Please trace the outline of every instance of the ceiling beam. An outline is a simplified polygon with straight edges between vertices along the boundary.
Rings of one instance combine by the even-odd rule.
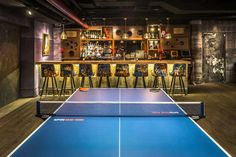
[[[73,20],[78,24],[82,26],[83,28],[87,29],[89,26],[85,23],[76,15],[66,6],[60,1],[58,0],[47,0],[47,2],[51,4],[53,6],[59,10],[64,14],[69,17],[69,18]]]

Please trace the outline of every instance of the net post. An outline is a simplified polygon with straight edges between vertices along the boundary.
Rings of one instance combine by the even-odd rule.
[[[37,101],[36,104],[36,116],[40,117],[41,116],[40,109],[40,103],[41,105],[40,101]]]
[[[203,101],[200,102],[201,106],[201,113],[203,118],[205,118],[206,117],[205,112],[205,106]]]

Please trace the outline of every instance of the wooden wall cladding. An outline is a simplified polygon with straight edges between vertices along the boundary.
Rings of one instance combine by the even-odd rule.
[[[190,29],[188,25],[170,25],[169,29],[169,33],[171,33],[172,37],[171,39],[167,39],[163,38],[162,41],[162,45],[164,50],[189,50],[190,48]],[[165,26],[164,28],[163,26],[162,30],[166,30]]]
[[[79,30],[71,30],[67,31],[66,29],[66,32],[67,36],[68,36],[66,40],[62,40],[62,58],[64,59],[68,59],[79,58],[80,45],[79,42],[80,42],[79,33],[80,33]]]
[[[126,27],[126,31],[129,35],[129,32],[131,32],[131,36],[129,36],[130,39],[137,40],[142,40],[142,36],[144,31],[144,28],[141,26],[128,26]],[[119,40],[121,39],[121,35],[123,34],[125,29],[124,26],[113,26],[113,39],[115,40]]]
[[[189,37],[190,35],[190,26],[188,25],[170,25],[169,28],[169,33],[171,33],[173,37]],[[161,29],[162,31],[165,30],[166,30],[166,28],[164,25]]]
[[[187,37],[173,37],[170,39],[163,39],[162,45],[163,43],[163,49],[166,50],[189,50],[189,38]]]

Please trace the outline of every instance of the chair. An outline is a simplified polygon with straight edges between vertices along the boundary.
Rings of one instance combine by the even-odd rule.
[[[120,78],[120,77],[124,77],[125,82],[126,86],[126,88],[128,88],[127,79],[126,78],[130,76],[129,69],[129,65],[127,64],[117,64],[116,67],[115,77],[116,75],[118,78],[116,86],[118,89]]]
[[[111,73],[110,64],[98,64],[98,67],[97,76],[101,77],[99,79],[99,83],[98,87],[101,88],[102,80],[103,77],[106,77],[107,83],[107,87],[110,88],[110,82],[109,78],[111,75]]]
[[[75,86],[74,76],[75,76],[74,72],[74,68],[72,64],[61,64],[60,67],[60,76],[63,77],[63,81],[62,83],[60,95],[62,95],[62,91],[65,95],[67,80],[67,78],[70,78],[71,88],[71,90],[72,94],[75,90],[76,89]]]
[[[90,64],[80,64],[79,69],[79,76],[82,77],[81,86],[82,87],[84,87],[85,78],[88,77],[89,79],[89,84],[91,88],[93,88],[93,84],[92,79],[91,77],[94,76],[93,70],[92,69],[92,65]]]
[[[170,94],[173,94],[174,96],[175,91],[175,87],[176,77],[179,78],[180,89],[182,93],[184,90],[184,94],[187,95],[185,88],[184,82],[183,79],[183,77],[187,76],[186,75],[186,64],[174,64],[173,67],[173,69],[171,73],[170,72],[170,76],[172,76],[172,78],[170,88]]]
[[[148,64],[136,64],[135,66],[135,70],[133,76],[135,76],[135,81],[134,88],[138,87],[137,86],[138,78],[141,77],[142,77],[143,83],[144,88],[146,88],[145,76],[146,78],[148,75]]]
[[[167,75],[167,64],[163,63],[157,63],[155,64],[154,65],[154,72],[153,70],[152,76],[154,76],[153,88],[157,88],[159,85],[159,76],[161,79],[162,83],[162,87],[167,93],[167,90],[165,78]]]
[[[46,90],[45,96],[46,95],[48,94],[48,86],[49,80],[51,77],[52,89],[52,94],[54,95],[55,93],[54,92],[56,87],[57,94],[59,94],[59,92],[56,79],[57,74],[56,73],[55,69],[54,64],[42,64],[41,67],[41,75],[44,79],[42,89],[40,95],[41,97],[43,94],[44,90]],[[55,83],[55,87],[54,89],[54,85]]]

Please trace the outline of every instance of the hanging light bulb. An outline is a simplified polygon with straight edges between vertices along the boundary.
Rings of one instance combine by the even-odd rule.
[[[126,31],[126,24],[127,18],[124,18],[125,24],[124,26],[125,28],[122,38],[125,39],[129,38],[128,37],[128,35]]]
[[[155,32],[155,28],[154,25],[151,25],[150,32]]]
[[[169,31],[169,22],[170,18],[169,17],[165,18],[167,19],[167,23],[166,32],[165,38],[167,39],[171,39],[172,37],[170,32]]]
[[[105,30],[106,23],[104,22],[106,22],[106,18],[103,18],[103,20],[104,30],[102,35],[102,39],[106,39],[106,35]]]
[[[146,24],[146,33],[144,35],[144,39],[149,39],[150,37],[150,35],[147,23],[148,23],[148,18],[145,18]]]
[[[67,38],[67,36],[64,30],[64,24],[62,24],[62,31],[61,36],[60,36],[62,40],[68,39]]]

